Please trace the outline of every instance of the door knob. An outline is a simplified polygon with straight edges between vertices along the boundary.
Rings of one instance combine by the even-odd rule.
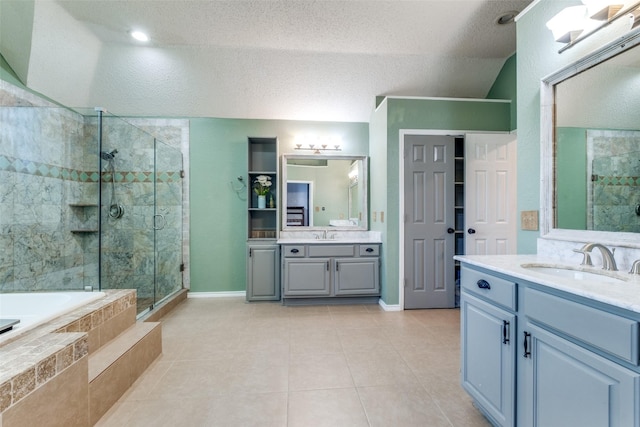
[[[472,228],[470,228],[466,231],[468,231],[468,234],[475,234],[476,232],[476,230]]]
[[[456,231],[452,228],[450,226],[447,230],[448,235],[449,234],[452,234]]]

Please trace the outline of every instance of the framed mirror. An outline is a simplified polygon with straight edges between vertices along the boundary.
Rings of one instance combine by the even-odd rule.
[[[541,113],[542,147],[541,170],[541,233],[543,237],[582,241],[589,240],[614,240],[618,242],[638,242],[640,227],[640,49],[640,32],[635,31],[544,79],[541,88]]]
[[[282,158],[282,194],[281,198],[282,208],[282,230],[311,229],[335,229],[368,230],[367,191],[368,173],[367,156],[337,156],[284,154]]]

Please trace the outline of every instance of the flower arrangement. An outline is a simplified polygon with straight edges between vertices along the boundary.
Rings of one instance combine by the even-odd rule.
[[[272,185],[271,177],[264,175],[258,175],[254,181],[254,190],[258,196],[266,196],[269,192]]]

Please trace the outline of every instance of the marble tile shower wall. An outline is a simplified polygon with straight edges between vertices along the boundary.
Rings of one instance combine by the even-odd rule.
[[[588,160],[589,173],[592,177],[589,183],[588,200],[588,224],[592,229],[608,231],[640,232],[640,217],[636,212],[636,206],[640,205],[640,152],[638,148],[640,144],[640,132],[634,131],[615,131],[605,130],[593,131],[589,130],[587,134]]]
[[[103,127],[103,150],[110,152],[117,148],[114,161],[115,171],[114,195],[112,195],[111,172],[103,172],[103,187],[102,191],[103,209],[102,247],[103,287],[112,289],[133,287],[138,290],[138,298],[153,298],[160,299],[178,289],[182,282],[180,268],[182,260],[182,183],[181,172],[182,164],[180,151],[154,139],[151,135],[119,119],[106,118]],[[115,203],[122,205],[125,212],[121,218],[114,218],[109,215],[109,206]],[[154,226],[162,229],[154,233]],[[162,216],[154,219],[155,212]],[[157,203],[157,212],[153,208]]]
[[[158,284],[155,295],[160,298],[180,288],[184,281],[179,267],[188,251],[188,180],[181,177],[180,171],[185,169],[181,152],[188,152],[189,138],[189,121],[180,119],[133,119],[126,122],[118,117],[106,116],[103,131],[103,151],[117,149],[115,183],[117,202],[125,207],[125,215],[119,220],[108,217],[108,210],[111,196],[110,173],[104,169],[98,174],[98,118],[83,115],[55,105],[39,97],[0,80],[0,292],[63,289],[83,289],[85,285],[97,286],[99,243],[96,231],[98,219],[98,180],[103,177],[103,260],[103,289],[139,287],[138,295],[153,296],[154,260],[153,208],[154,184],[153,166],[154,156],[153,135],[166,138],[167,145],[159,142],[157,179],[159,212],[163,214],[166,224],[156,237],[157,261],[156,280]],[[183,277],[188,278],[188,263]]]
[[[83,236],[69,232],[69,225],[76,215],[70,205],[97,198],[97,179],[95,157],[93,168],[89,167],[90,158],[85,155],[90,151],[96,152],[97,141],[85,133],[87,125],[82,115],[63,108],[26,106],[12,107],[0,106],[0,291],[27,291],[57,289],[82,289],[85,284],[97,285],[97,259],[90,250],[98,244],[95,236]],[[15,94],[0,91],[0,105]]]

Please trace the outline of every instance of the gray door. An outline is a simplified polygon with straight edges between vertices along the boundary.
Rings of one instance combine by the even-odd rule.
[[[419,135],[404,135],[404,187],[405,191],[404,272],[405,283],[404,304],[405,309],[454,307],[455,302],[454,259],[454,207],[454,138],[449,136]]]

